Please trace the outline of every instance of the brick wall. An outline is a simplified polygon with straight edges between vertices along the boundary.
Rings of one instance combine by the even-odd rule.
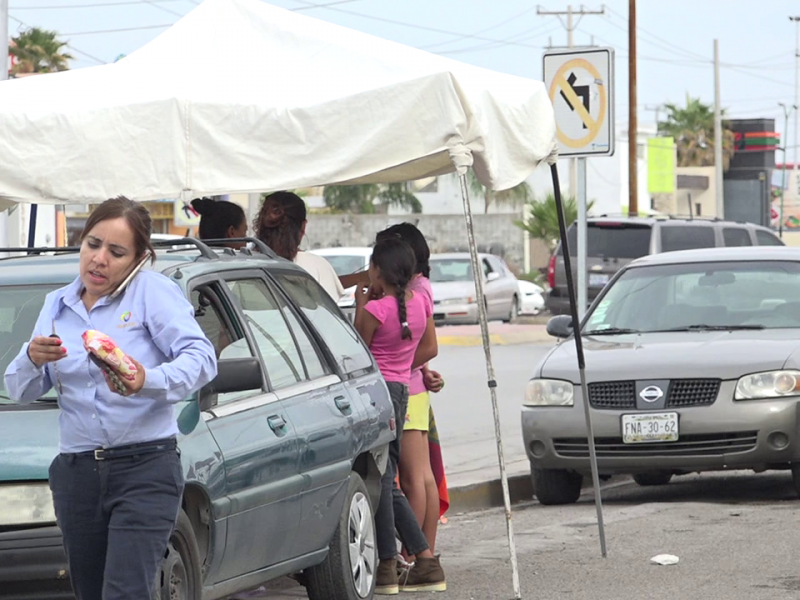
[[[415,224],[426,237],[432,252],[468,251],[468,243],[464,215],[354,215],[350,214],[330,215],[311,214],[309,218],[303,249],[313,249],[326,247],[371,246],[378,232],[392,225],[406,221]],[[524,239],[522,230],[514,225],[514,220],[520,217],[509,214],[473,214],[473,223],[476,241],[480,251],[493,253],[504,257],[512,270],[521,271],[523,264],[523,247]]]

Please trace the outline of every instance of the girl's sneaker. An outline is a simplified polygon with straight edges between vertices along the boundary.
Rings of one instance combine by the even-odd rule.
[[[446,591],[446,584],[445,575],[440,563],[440,556],[432,558],[417,558],[406,576],[399,586],[401,592],[437,592]]]

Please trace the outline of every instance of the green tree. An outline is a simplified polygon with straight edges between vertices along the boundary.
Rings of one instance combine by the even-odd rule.
[[[667,116],[666,120],[658,123],[658,134],[674,137],[677,148],[677,166],[714,166],[714,151],[715,144],[714,135],[714,111],[712,106],[702,103],[699,98],[692,98],[687,94],[685,107],[681,107],[675,104],[666,104]],[[730,130],[727,123],[723,120],[723,147],[722,151],[723,163],[723,170],[727,171],[732,157],[735,151],[734,134]]]
[[[557,205],[553,194],[548,194],[543,201],[534,198],[528,202],[527,219],[514,221],[518,227],[528,232],[532,238],[542,240],[551,253],[557,244],[560,236]],[[568,228],[577,218],[577,202],[574,197],[562,196],[566,223]],[[590,202],[587,207],[587,212],[591,209],[594,203]]]
[[[74,58],[63,50],[68,44],[57,39],[57,32],[35,27],[23,31],[17,36],[12,38],[9,50],[12,55],[18,59],[12,70],[12,75],[36,73],[49,73],[68,70],[69,66],[68,62]]]
[[[525,204],[529,202],[533,199],[533,194],[529,185],[525,181],[512,188],[500,191],[493,191],[483,186],[477,178],[472,168],[468,169],[468,181],[471,193],[474,195],[483,197],[485,202],[484,213],[488,213],[489,209],[492,204],[517,207]]]
[[[385,184],[337,185],[324,186],[323,197],[326,206],[337,212],[346,212],[364,214],[370,214],[375,213],[378,206],[386,207],[391,206],[409,209],[414,213],[422,213],[422,206],[419,199],[409,190],[404,182]]]

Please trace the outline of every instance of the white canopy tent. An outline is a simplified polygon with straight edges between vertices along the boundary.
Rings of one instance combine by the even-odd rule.
[[[266,191],[327,184],[402,181],[437,175],[473,165],[480,182],[497,191],[521,183],[541,161],[554,154],[556,146],[553,110],[543,83],[478,68],[252,0],[207,0],[156,39],[117,63],[0,83],[0,201],[69,204],[90,204],[121,194],[140,200]]]
[[[555,115],[543,83],[478,68],[252,0],[207,0],[152,42],[114,64],[0,83],[0,211],[14,203],[91,204],[122,194],[140,201],[268,191],[334,184],[408,181],[455,171],[459,172],[478,299],[506,511],[515,596],[521,598],[487,324],[465,175],[470,165],[481,183],[493,190],[509,189],[526,179],[540,162],[556,163]],[[589,416],[587,412],[594,481],[598,483]],[[602,534],[602,517],[598,492],[598,519]],[[575,293],[567,267],[571,296]]]

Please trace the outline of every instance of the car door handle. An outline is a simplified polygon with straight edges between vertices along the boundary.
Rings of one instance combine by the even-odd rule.
[[[351,409],[351,405],[350,401],[343,396],[338,396],[334,398],[334,402],[338,409],[342,412],[346,412]]]
[[[282,416],[278,415],[275,415],[268,417],[268,424],[271,429],[276,432],[283,429],[286,425],[286,422]]]

